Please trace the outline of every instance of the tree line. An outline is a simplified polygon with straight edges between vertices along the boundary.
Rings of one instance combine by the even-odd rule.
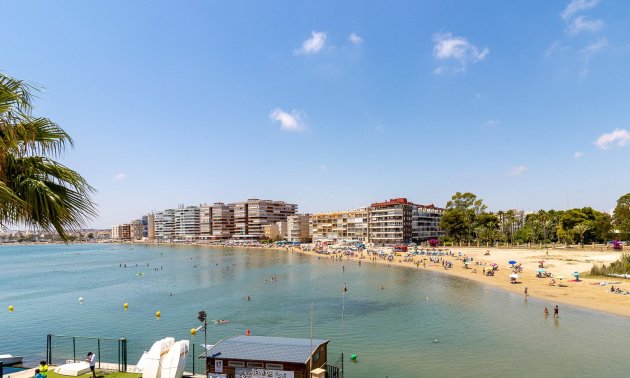
[[[475,243],[490,245],[497,243],[518,244],[532,243],[536,244],[559,243],[571,244],[575,243],[586,244],[607,242],[613,239],[626,240],[630,239],[630,192],[620,197],[612,215],[588,207],[565,210],[541,210],[529,213],[515,210],[488,212],[483,200],[470,192],[462,193],[456,192],[447,204],[440,225],[445,234],[444,241]]]

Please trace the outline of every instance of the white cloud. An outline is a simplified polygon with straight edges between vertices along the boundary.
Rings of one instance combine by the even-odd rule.
[[[582,157],[584,154],[583,152],[579,151],[578,151],[573,154],[574,159],[578,159]]]
[[[584,10],[590,9],[595,7],[599,4],[599,0],[572,0],[563,11],[561,14],[561,18],[564,20],[568,20],[572,18],[575,14]]]
[[[604,26],[604,22],[600,19],[590,19],[583,16],[579,16],[572,20],[572,21],[569,25],[567,31],[568,33],[573,35],[578,34],[585,31],[592,32],[598,31]]]
[[[363,41],[363,39],[355,33],[353,32],[348,36],[348,40],[352,43],[356,45],[360,45]]]
[[[602,38],[597,41],[589,45],[588,45],[581,50],[581,53],[587,56],[587,58],[597,53],[603,49],[607,46],[608,42],[606,38]]]
[[[327,32],[322,32],[312,31],[311,38],[307,39],[302,43],[302,48],[295,50],[295,54],[315,54],[321,51],[325,47],[327,36]]]
[[[624,129],[616,129],[610,133],[606,133],[600,136],[594,143],[597,147],[601,149],[606,150],[616,147],[623,147],[630,142],[630,132]]]
[[[481,50],[471,43],[464,37],[458,36],[454,36],[450,33],[437,33],[433,35],[434,44],[433,53],[434,58],[441,61],[455,60],[459,63],[455,66],[443,66],[437,67],[434,71],[435,74],[441,74],[451,72],[455,73],[465,71],[467,63],[475,63],[484,60],[490,51],[486,46]]]
[[[286,112],[280,108],[277,108],[272,110],[269,114],[270,119],[274,121],[279,122],[282,130],[289,131],[301,131],[306,128],[306,124],[304,120],[305,116],[300,112],[296,110],[292,110],[290,113]]]
[[[126,174],[124,173],[119,173],[115,175],[114,175],[113,179],[117,181],[121,181],[125,179],[126,178]]]
[[[523,165],[519,165],[512,168],[507,172],[505,173],[509,176],[520,176],[525,173],[528,169],[527,167]]]
[[[483,124],[488,127],[494,127],[499,126],[500,122],[496,120],[490,119]]]

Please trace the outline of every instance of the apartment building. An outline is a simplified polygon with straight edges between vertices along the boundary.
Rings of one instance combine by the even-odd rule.
[[[120,240],[130,240],[131,238],[131,225],[129,224],[120,224],[122,225],[117,225],[112,227],[111,230],[111,239]]]
[[[148,215],[145,215],[141,217],[142,227],[142,238],[148,238]]]
[[[412,236],[412,231],[411,216],[414,204],[410,203],[404,198],[397,198],[384,202],[376,203],[372,203],[368,209],[369,225],[369,235],[368,242],[378,244],[410,243]]]
[[[354,243],[366,243],[368,236],[368,212],[366,208],[354,210],[312,214],[309,218],[309,232],[313,242]]]
[[[141,240],[143,237],[143,223],[141,219],[137,219],[139,220],[135,220],[130,223],[130,239],[133,240]]]
[[[147,229],[148,227],[148,239],[152,241],[156,239],[155,226],[155,215],[152,213],[147,215],[148,224]]]
[[[265,225],[263,225],[263,232],[264,238],[271,240],[285,240],[287,237],[287,221],[280,221],[282,222],[277,222]]]
[[[405,198],[396,198],[384,202],[374,203],[368,208],[369,218],[369,235],[368,242],[376,244],[393,244],[425,241],[429,239],[441,236],[441,232],[439,228],[439,222],[445,209],[438,208],[433,205],[420,205],[410,202]]]
[[[288,216],[296,214],[297,210],[297,205],[278,201],[254,199],[250,199],[244,202],[238,202],[233,204],[234,212],[234,225],[233,238],[245,240],[255,240],[264,237],[264,233],[263,226],[277,222],[286,221]]]
[[[310,214],[295,214],[287,217],[287,241],[294,242],[305,242],[309,241],[310,237],[309,228],[309,224]]]
[[[439,226],[440,221],[445,209],[436,207],[432,205],[418,205],[412,209],[412,240],[418,242],[427,241],[427,240],[441,237],[443,234]]]
[[[174,229],[173,234],[175,240],[184,241],[193,241],[199,239],[200,233],[200,208],[197,206],[189,206],[185,207],[182,205],[176,209],[174,215]]]
[[[174,236],[175,214],[175,209],[168,209],[156,213],[154,218],[155,224],[155,236],[157,241],[163,242],[172,240]]]

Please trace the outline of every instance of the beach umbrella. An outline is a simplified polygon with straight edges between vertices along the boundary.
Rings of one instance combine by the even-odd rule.
[[[513,265],[517,263],[516,261],[512,260],[511,259],[508,263],[508,264]]]
[[[542,273],[546,272],[545,271],[545,269],[538,269],[537,272]]]
[[[573,276],[578,277],[580,276],[580,273],[579,272],[575,272],[574,271]]]
[[[510,274],[509,277],[512,278],[516,279],[519,278],[518,274],[512,273],[514,274]]]

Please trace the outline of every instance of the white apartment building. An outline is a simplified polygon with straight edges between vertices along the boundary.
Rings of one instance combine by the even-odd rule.
[[[120,240],[127,240],[131,239],[131,228],[130,224],[120,224],[122,225],[117,225],[112,227],[111,230],[111,239]]]
[[[168,209],[156,213],[154,218],[155,220],[155,236],[157,241],[163,242],[172,240],[174,236],[175,216],[175,209]]]
[[[182,205],[174,212],[174,230],[173,232],[175,240],[186,241],[193,241],[199,239],[200,233],[200,208],[197,206],[189,206],[185,207]]]
[[[287,241],[294,242],[306,242],[310,239],[309,226],[309,222],[310,214],[299,214],[297,215],[292,215],[287,217]]]

